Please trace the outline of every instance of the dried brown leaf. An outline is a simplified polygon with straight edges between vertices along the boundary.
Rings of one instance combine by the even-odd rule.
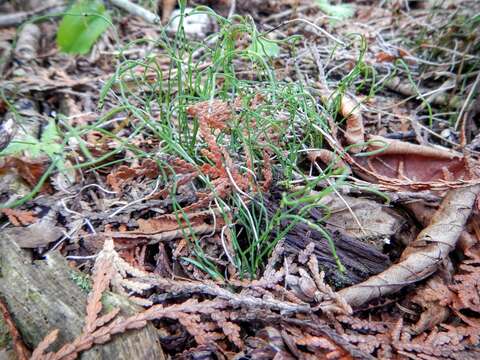
[[[440,208],[434,216],[431,222],[417,237],[413,244],[406,248],[399,262],[380,274],[374,276],[363,282],[341,290],[337,293],[353,306],[358,306],[370,300],[399,290],[404,286],[424,279],[433,273],[450,251],[454,249],[457,240],[465,225],[470,214],[477,195],[480,190],[480,185],[451,190],[444,199]]]
[[[30,224],[35,223],[38,219],[34,211],[25,211],[14,209],[2,208],[4,209],[0,209],[0,213],[2,213],[6,215],[11,223],[15,226],[27,225]]]
[[[345,138],[348,144],[352,145],[356,144],[360,144],[364,143],[365,139],[365,132],[364,128],[362,115],[359,106],[359,104],[349,97],[345,95],[341,98],[340,111],[341,115],[346,118],[346,127]],[[354,153],[360,152],[364,146],[353,146],[350,151]]]

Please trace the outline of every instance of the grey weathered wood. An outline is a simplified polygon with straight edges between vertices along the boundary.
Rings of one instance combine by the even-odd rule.
[[[9,235],[0,233],[0,294],[4,299],[15,322],[26,344],[33,348],[49,333],[56,328],[60,330],[59,338],[55,344],[55,350],[65,343],[73,340],[81,333],[84,323],[87,294],[73,281],[72,274],[76,271],[69,267],[63,257],[59,253],[49,255],[46,260],[32,261],[30,252],[21,249]],[[151,324],[140,330],[129,331],[114,337],[111,341],[103,345],[97,345],[88,351],[81,354],[80,358],[86,360],[113,359],[117,360],[146,359],[164,359],[165,357],[158,339],[157,330]],[[132,314],[138,309],[124,298],[110,293],[104,297],[104,303],[107,308],[120,306],[122,315]]]

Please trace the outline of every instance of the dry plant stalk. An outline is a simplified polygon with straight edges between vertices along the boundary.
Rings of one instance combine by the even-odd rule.
[[[455,249],[457,240],[463,230],[477,196],[480,190],[480,185],[475,185],[470,187],[466,187],[450,190],[440,207],[431,220],[429,225],[419,234],[414,242],[405,249],[399,263],[395,264],[385,271],[359,284],[341,290],[337,293],[351,306],[359,306],[375,298],[398,291],[405,286],[424,279],[434,273],[439,265],[448,255],[451,250]],[[336,305],[325,303],[324,310],[340,311]]]

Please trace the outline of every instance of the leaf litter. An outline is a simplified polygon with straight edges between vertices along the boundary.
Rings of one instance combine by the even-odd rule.
[[[20,31],[16,45],[10,32],[13,18],[0,19],[0,32],[16,58],[2,65],[1,193],[2,232],[37,259],[46,263],[52,254],[63,256],[75,268],[91,275],[92,286],[86,303],[84,326],[74,339],[58,344],[63,329],[45,329],[44,340],[31,343],[28,325],[16,320],[12,294],[5,290],[2,311],[13,339],[13,349],[19,358],[46,359],[74,359],[96,347],[108,347],[117,335],[126,336],[152,323],[160,342],[157,350],[173,358],[331,359],[370,358],[450,359],[478,357],[479,267],[478,243],[480,235],[478,196],[480,189],[478,147],[474,144],[478,130],[478,33],[478,5],[474,2],[370,2],[287,1],[203,2],[219,14],[215,19],[205,6],[195,9],[211,20],[211,34],[192,36],[190,30],[164,33],[158,24],[157,8],[117,0],[91,3],[99,13],[72,20],[74,12],[64,16],[57,34],[59,49],[51,37],[35,44],[38,31],[55,34],[57,23],[41,21]],[[195,14],[165,0],[161,22],[177,24]],[[135,313],[127,315],[101,301],[110,290],[138,306]],[[68,32],[71,25],[88,38],[71,43]],[[11,7],[4,10],[21,19],[14,11],[25,11]],[[81,56],[63,55],[60,51],[85,53]]]

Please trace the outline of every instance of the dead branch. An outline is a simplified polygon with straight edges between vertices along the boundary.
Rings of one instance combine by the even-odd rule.
[[[186,227],[181,229],[161,232],[154,234],[152,234],[134,231],[126,232],[108,232],[101,234],[107,237],[128,239],[126,238],[135,239],[146,238],[150,239],[149,244],[155,244],[159,242],[172,240],[195,234],[197,235],[201,235],[210,233],[220,229],[212,225],[206,224],[200,224],[202,225],[193,226],[190,228]]]
[[[142,7],[138,5],[127,0],[110,0],[111,3],[120,8],[130,13],[135,16],[137,16],[152,24],[160,24],[160,19],[157,15]]]
[[[49,5],[49,6],[44,7],[31,11],[26,11],[7,14],[0,14],[0,28],[5,27],[9,27],[16,26],[21,24],[33,16],[42,15],[46,15],[60,13],[66,9],[66,6],[57,6],[59,5],[53,6]]]
[[[401,257],[401,261],[383,272],[370,278],[362,283],[343,289],[338,292],[351,306],[359,306],[375,298],[396,292],[405,286],[422,280],[434,273],[439,265],[454,248],[470,214],[477,195],[480,190],[480,185],[450,190],[440,207],[431,220],[429,225],[419,234],[414,242],[406,248]],[[325,310],[331,305],[325,304]]]
[[[177,281],[156,276],[144,279],[149,283],[169,292],[172,295],[188,295],[196,293],[214,296],[227,300],[232,306],[236,307],[240,306],[252,309],[263,308],[279,311],[283,313],[308,313],[312,311],[311,307],[307,304],[297,304],[272,298],[268,299],[262,299],[247,295],[243,295],[234,293],[222,288],[214,283],[185,281]]]

